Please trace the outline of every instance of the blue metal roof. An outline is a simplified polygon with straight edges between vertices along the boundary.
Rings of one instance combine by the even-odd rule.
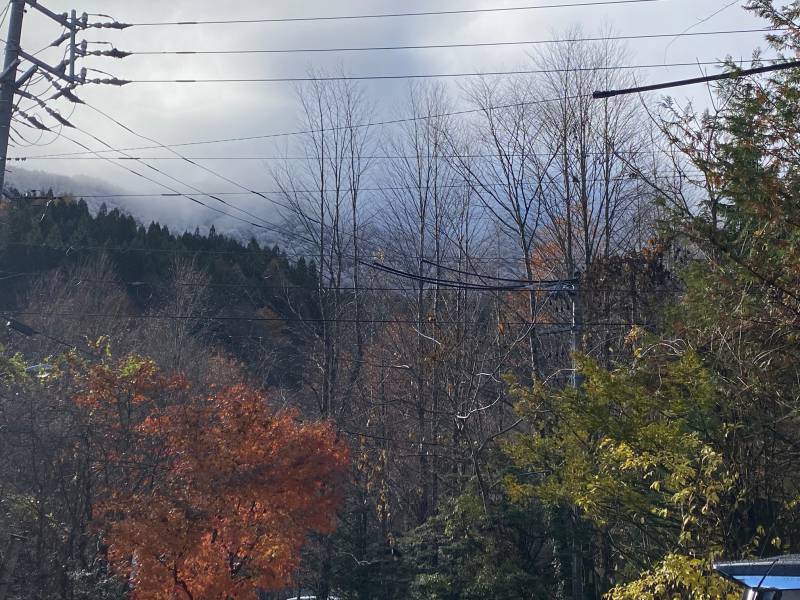
[[[751,589],[774,590],[800,590],[800,555],[787,555],[765,559],[715,563],[713,568],[721,575],[743,586]]]

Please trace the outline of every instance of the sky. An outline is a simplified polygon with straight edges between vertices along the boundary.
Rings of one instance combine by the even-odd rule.
[[[488,42],[546,39],[578,26],[589,36],[611,29],[618,35],[653,34],[759,28],[766,24],[728,0],[660,0],[656,2],[480,14],[361,20],[166,27],[132,27],[125,30],[91,29],[78,39],[109,43],[121,50],[218,50]],[[294,85],[283,83],[135,83],[123,87],[85,85],[76,94],[134,130],[165,144],[293,131],[301,127]],[[350,75],[474,72],[529,68],[530,47],[513,46],[497,48],[419,50],[369,53],[190,56],[132,56],[124,59],[90,58],[83,64],[123,79],[171,79],[304,76],[309,70],[343,70]],[[53,12],[103,13],[123,22],[247,19],[482,8],[560,3],[565,0],[254,0],[72,0],[42,0]],[[23,133],[36,146],[11,148],[9,155],[31,159],[8,164],[12,171],[22,169],[48,172],[47,180],[70,186],[66,177],[78,177],[76,188],[104,186],[123,193],[152,193],[166,190],[105,161],[38,159],[32,157],[82,150],[73,142],[55,133],[40,136],[29,130]],[[761,33],[626,41],[631,64],[655,64],[749,58],[756,47],[766,47]],[[272,156],[281,152],[280,139],[190,147],[180,151],[249,188],[265,191],[274,187],[265,161],[212,160],[208,157]],[[150,145],[85,106],[76,107],[61,99],[50,104],[83,131],[64,130],[64,134],[95,150],[104,147],[84,131],[116,148]],[[182,198],[125,198],[124,207],[144,222],[155,219],[186,230],[208,225],[220,217]],[[236,187],[184,162],[156,160],[170,153],[163,150],[133,153],[150,158],[153,165],[190,185],[208,192],[240,191]],[[362,84],[375,105],[378,119],[402,117],[408,81],[369,81]],[[60,27],[29,8],[24,24],[23,47],[29,51],[39,50],[60,34]],[[652,82],[701,75],[699,67],[649,69],[636,77]],[[269,219],[273,213],[263,199],[244,197],[236,201]],[[704,103],[704,89],[682,88],[671,93],[677,100]],[[458,80],[445,80],[453,91],[456,110],[465,103],[458,98]],[[48,50],[39,55],[54,63],[60,60],[59,50]],[[187,189],[165,178],[164,182],[183,191]]]

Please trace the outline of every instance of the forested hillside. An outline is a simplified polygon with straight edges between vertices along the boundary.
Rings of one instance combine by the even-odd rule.
[[[594,101],[590,91],[630,86],[633,74],[607,70],[625,51],[611,42],[551,47],[533,56],[539,72],[526,80],[477,78],[462,91],[469,110],[454,111],[444,87],[412,86],[404,117],[385,130],[373,128],[375,107],[356,82],[315,79],[297,94],[304,133],[287,142],[290,157],[270,166],[282,221],[268,226],[279,247],[208,232],[175,232],[104,207],[93,213],[80,198],[31,198],[11,191],[0,207],[0,314],[7,325],[0,338],[0,545],[0,600],[44,598],[285,598],[304,595],[351,600],[702,600],[738,598],[736,590],[711,572],[712,561],[800,552],[800,276],[800,76],[796,69],[714,83],[709,111],[629,95]],[[800,48],[799,10],[753,0],[749,8],[774,28],[770,45],[788,56]]]
[[[240,242],[211,232],[175,235],[155,222],[145,226],[117,210],[107,211],[104,206],[93,216],[84,202],[67,199],[45,199],[35,202],[24,199],[8,202],[2,209],[5,218],[1,267],[8,275],[3,291],[3,305],[23,312],[25,321],[73,343],[87,339],[88,332],[111,336],[120,352],[141,348],[131,335],[151,335],[147,352],[158,352],[172,369],[182,370],[195,361],[197,353],[209,354],[215,346],[230,353],[233,358],[252,362],[252,351],[262,355],[265,347],[276,353],[268,369],[276,376],[297,380],[300,333],[294,322],[295,313],[313,319],[316,311],[311,299],[317,271],[313,260],[291,259],[276,247],[262,248],[256,241]],[[253,375],[268,380],[271,374],[259,369]],[[197,347],[182,347],[190,340],[197,341]],[[160,338],[160,351],[150,345]],[[167,329],[172,335],[162,336]]]

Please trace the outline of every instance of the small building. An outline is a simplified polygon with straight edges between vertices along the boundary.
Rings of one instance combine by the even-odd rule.
[[[800,600],[800,555],[786,555],[773,558],[715,563],[714,570],[722,576],[738,584],[744,588],[743,600]]]

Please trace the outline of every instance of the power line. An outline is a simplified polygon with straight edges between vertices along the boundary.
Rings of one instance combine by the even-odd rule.
[[[156,144],[170,152],[178,158],[206,172],[251,194],[256,195],[266,200],[283,208],[291,208],[261,193],[243,185],[236,181],[204,165],[202,165],[171,148],[152,138],[146,136],[136,131],[131,128],[102,110],[88,103],[84,102],[86,106],[112,122],[126,131],[146,141]],[[261,218],[245,210],[236,208],[249,216],[262,220]],[[223,200],[217,199],[222,203],[231,206]],[[193,188],[198,192],[201,192],[197,188]],[[143,162],[141,158],[136,160]]]
[[[196,156],[188,157],[192,160],[223,161],[317,161],[318,157],[306,156],[289,156],[263,155],[261,156]],[[39,160],[87,160],[96,161],[106,159],[102,156],[90,156],[58,153],[58,154],[9,157],[9,160],[20,162]],[[384,155],[342,156],[342,160],[362,160],[366,161],[387,160],[418,160],[419,156],[409,155]],[[439,159],[456,159],[501,158],[499,154],[440,154],[430,157],[430,160]],[[186,159],[175,156],[123,156],[114,158],[121,161],[136,160],[163,161],[181,161]],[[666,154],[670,152],[664,149],[656,150],[630,150],[622,153],[628,155],[651,155]],[[502,155],[503,158],[519,158],[526,156],[549,157],[553,153],[531,152],[526,154],[510,153]],[[605,156],[608,152],[596,151],[587,151],[582,154],[588,156]],[[97,150],[97,154],[107,153],[111,151]],[[131,151],[136,149],[121,149],[120,152]]]
[[[274,338],[264,335],[248,334],[246,335],[226,334],[219,332],[211,332],[210,336],[217,340],[221,339],[240,340],[251,340],[266,341],[274,344]],[[648,323],[619,323],[610,324],[593,324],[587,328],[596,330],[603,328],[609,329],[616,328],[624,328],[635,327],[652,328],[654,324]],[[396,368],[404,370],[410,369],[410,365],[402,365],[370,364],[369,362],[340,357],[338,360],[349,363],[363,364],[373,366],[387,368]],[[548,331],[537,331],[536,337],[547,337],[572,333],[572,327]],[[465,322],[462,324],[469,324]]]
[[[7,329],[14,331],[26,337],[33,337],[38,336],[63,346],[67,347],[96,359],[94,354],[81,348],[77,344],[72,344],[60,338],[38,330],[26,324],[4,315],[0,315],[0,319],[5,321]]]
[[[67,320],[105,319],[118,321],[125,320],[195,321],[232,322],[247,322],[251,323],[268,322],[289,323],[293,322],[308,323],[328,323],[406,325],[418,325],[419,321],[415,319],[324,318],[282,317],[201,316],[193,315],[153,314],[139,314],[67,313],[21,310],[0,309],[3,313],[24,317],[30,316],[51,317]],[[564,327],[571,326],[572,322],[562,321],[507,321],[500,318],[499,323],[511,326],[557,326]],[[622,322],[590,322],[583,325],[595,327],[631,327],[646,324]],[[474,325],[475,321],[437,320],[424,323],[442,325]]]
[[[261,219],[266,224],[259,224],[237,216],[203,202],[194,196],[199,195],[211,198],[247,214],[252,214],[247,211],[239,208],[221,199],[216,195],[201,193],[189,195],[181,192],[163,183],[136,171],[107,157],[102,157],[108,162],[161,187],[168,190],[171,197],[182,197],[210,210],[257,228],[291,237],[298,237],[298,234],[276,227]],[[144,161],[140,160],[142,164],[155,171],[193,189],[198,189],[177,179],[150,165]],[[120,152],[102,140],[82,129],[74,128],[98,141],[109,148],[114,152]],[[99,156],[99,154],[80,142],[67,136],[62,136],[66,139],[94,154]]]
[[[270,248],[262,248],[258,251],[244,249],[235,251],[189,250],[131,247],[127,247],[96,245],[70,245],[54,246],[42,243],[6,242],[0,245],[30,248],[38,248],[69,253],[75,251],[86,251],[128,253],[146,253],[184,255],[250,255],[258,253],[273,253]],[[486,261],[504,261],[508,262],[524,260],[520,257],[505,257],[497,256],[487,257],[464,257],[463,261],[469,262]],[[292,258],[296,259],[303,258],[314,259],[318,258],[318,254],[310,254],[291,252],[286,253],[279,250],[280,254],[274,258]],[[417,260],[421,258],[417,256],[399,256],[403,258]],[[388,254],[381,251],[374,254]]]
[[[106,161],[136,176],[144,179],[166,189],[170,190],[169,194],[161,194],[166,196],[187,198],[194,203],[204,207],[215,212],[257,228],[270,230],[266,226],[252,222],[207,204],[196,198],[192,195],[191,196],[178,191],[171,187],[143,174],[115,161],[110,158],[104,157]],[[83,148],[90,152],[97,154],[85,145],[65,135],[61,135],[66,139]],[[210,197],[215,197],[213,195],[203,194],[203,196]],[[157,168],[151,167],[153,169],[160,172]]]
[[[160,289],[168,289],[172,287],[204,288],[215,289],[245,289],[263,291],[269,290],[286,291],[305,291],[315,293],[320,291],[319,286],[305,285],[288,285],[263,283],[259,284],[249,283],[216,283],[194,282],[176,282],[172,281],[159,283],[143,281],[127,281],[85,278],[79,278],[80,284],[87,283],[110,286],[110,285],[135,288],[142,287]],[[356,288],[343,285],[339,287],[323,287],[324,292],[338,292],[344,294],[352,292],[404,292],[415,293],[419,291],[419,287],[392,287],[360,286]],[[590,291],[619,292],[629,293],[633,290],[629,287],[590,286]],[[13,278],[42,276],[48,272],[24,273],[0,278],[0,281]],[[464,291],[460,289],[431,288],[424,288],[424,291],[442,293]],[[512,288],[499,291],[529,293],[530,289],[520,289]],[[476,273],[472,276],[477,278],[490,279],[494,278]],[[474,291],[498,291],[496,290],[479,290]],[[642,294],[641,289],[636,292]]]
[[[668,51],[672,44],[680,38],[690,34],[688,33],[694,28],[707,22],[736,4],[738,4],[738,0],[732,0],[723,6],[701,20],[697,20],[675,36],[675,38],[668,43],[664,50],[664,56],[665,60]]]
[[[121,23],[119,27],[151,27],[174,26],[227,25],[311,22],[353,20],[372,20],[376,19],[445,16],[498,13],[522,12],[535,10],[633,4],[657,2],[661,0],[602,0],[594,2],[574,2],[568,3],[486,8],[427,11],[339,15],[242,19],[178,21],[143,22],[133,23]]]
[[[237,83],[293,83],[316,82],[357,81],[381,81],[429,79],[486,77],[589,72],[671,68],[680,67],[723,66],[725,61],[719,60],[703,61],[657,64],[599,66],[553,69],[544,69],[443,73],[386,75],[330,76],[304,76],[237,78],[132,79],[120,80],[125,84],[196,84]],[[732,62],[743,64],[750,61],[741,60]],[[763,59],[767,60],[782,60],[780,59]]]
[[[422,258],[422,262],[430,266],[442,269],[462,275],[502,282],[516,284],[513,286],[505,286],[509,289],[518,289],[522,286],[542,285],[546,287],[577,283],[577,278],[548,280],[528,280],[501,278],[446,267],[440,264]],[[365,265],[382,270],[388,270],[393,274],[395,274],[414,279],[420,278],[415,274],[401,271],[376,262]],[[441,280],[449,284],[461,284],[464,282],[447,280]],[[434,279],[434,283],[439,283],[440,280]]]
[[[427,259],[421,259],[423,263],[435,268],[465,276],[494,281],[526,285],[536,284],[543,285],[549,285],[576,284],[579,280],[578,278],[554,280],[529,280],[502,278],[474,272],[451,268],[439,263],[434,262]]]
[[[239,250],[205,250],[128,247],[97,245],[82,245],[78,244],[57,246],[41,243],[13,242],[0,243],[0,248],[4,247],[36,248],[69,254],[73,252],[111,252],[116,253],[184,255],[233,256],[254,255],[265,254],[274,259],[298,260],[303,259],[315,260],[319,257],[319,253],[287,252],[278,250],[276,255],[272,248],[262,247],[257,251],[245,249]],[[441,257],[439,261],[449,261],[456,264],[469,263],[490,263],[494,262],[507,263],[523,262],[525,258],[518,256],[501,256],[485,255],[483,256]],[[364,253],[364,258],[375,258],[379,257],[383,260],[389,259],[397,261],[406,260],[416,261],[429,259],[429,257],[402,255],[378,249],[372,252]],[[349,260],[354,260],[355,256],[342,256]],[[607,289],[601,286],[592,289]],[[347,289],[344,285],[341,289]]]
[[[255,219],[265,224],[260,227],[273,231],[285,233],[260,217],[225,200],[214,194],[207,194],[198,188],[179,179],[151,165],[146,161],[142,159],[137,159],[136,162],[175,182],[188,188],[199,195],[208,197],[251,218]],[[134,132],[99,109],[84,103],[90,108],[130,132],[140,137],[144,137]],[[107,148],[114,150],[112,146],[96,136],[83,130],[76,128],[79,131],[89,136],[100,143]],[[258,225],[225,212],[203,204],[208,208],[251,225]],[[176,190],[157,181],[149,179],[175,194]],[[232,181],[223,177],[208,169],[208,171],[230,182]],[[123,165],[117,165],[133,173],[138,174]],[[191,197],[181,193],[181,196],[188,198],[193,201],[197,201]],[[154,139],[146,138],[149,141],[156,143]],[[132,157],[126,154],[128,158]]]
[[[450,280],[420,275],[401,270],[376,262],[367,262],[359,259],[358,263],[384,273],[423,283],[461,290],[482,291],[519,291],[550,290],[558,286],[568,284],[574,284],[574,280],[531,281],[525,282],[517,280],[514,285],[493,285],[475,284],[467,282]]]
[[[326,194],[338,192],[342,193],[348,191],[344,189],[340,190],[330,189],[299,189],[248,191],[244,192],[230,192],[198,193],[193,195],[203,197],[230,196],[244,196],[255,194],[261,197],[268,195],[301,194]],[[73,197],[87,199],[114,199],[137,198],[163,198],[182,197],[186,195],[177,191],[167,193],[134,193],[112,194],[95,194],[91,195],[75,194]],[[415,191],[427,189],[432,186],[424,185],[418,186],[407,185],[403,186],[389,186],[359,187],[357,192],[390,192]],[[493,183],[489,182],[479,184],[466,183],[442,184],[435,186],[439,189],[472,189],[478,187],[492,187],[507,188],[508,184],[500,182]],[[595,178],[587,179],[585,183],[599,183],[624,181],[637,182],[644,181],[639,176],[622,175],[609,178]],[[701,172],[686,173],[663,175],[652,175],[650,179],[667,180],[677,180],[691,176],[703,176]],[[482,203],[474,205],[478,207],[485,205]]]
[[[730,79],[736,79],[752,75],[800,67],[800,60],[794,60],[792,61],[744,70],[733,70],[725,73],[709,76],[686,79],[663,83],[636,87],[619,90],[597,91],[593,92],[593,98],[600,99],[623,95],[646,92],[677,87],[723,80]]]
[[[310,129],[250,136],[244,136],[170,144],[136,147],[103,151],[88,150],[83,152],[65,153],[61,156],[78,156],[87,154],[101,156],[110,152],[134,151],[186,147],[282,138],[320,133],[329,133],[336,131],[351,130],[386,126],[479,113],[489,110],[499,110],[574,100],[582,98],[591,98],[589,93],[555,98],[520,102],[486,107],[445,112],[435,114],[401,118],[339,126],[335,126],[323,129]]]
[[[131,287],[143,287],[159,289],[169,289],[173,287],[193,287],[215,289],[245,289],[261,291],[271,290],[284,291],[303,291],[315,294],[320,292],[320,288],[316,286],[283,285],[275,284],[255,284],[235,283],[225,284],[182,282],[152,283],[141,281],[134,281],[130,282],[113,280],[102,280],[86,278],[80,278],[79,284],[87,283],[110,286]],[[367,286],[358,288],[346,287],[335,288],[329,287],[323,288],[324,292],[345,294],[353,292],[380,292],[417,293],[419,288],[405,287],[383,287]],[[622,292],[627,293],[631,292],[630,288],[592,287],[592,291]],[[522,292],[528,293],[529,289],[504,289],[500,290],[484,289],[477,289],[471,291],[487,291]],[[424,291],[429,292],[436,291],[443,294],[448,292],[465,291],[461,289],[447,289],[425,288]],[[42,275],[40,274],[26,274],[30,275]]]
[[[475,48],[571,43],[583,43],[603,41],[669,38],[678,36],[685,37],[728,35],[754,33],[768,33],[784,30],[780,29],[758,28],[760,29],[745,29],[682,33],[633,34],[629,35],[529,40],[512,41],[447,43],[429,44],[349,47],[307,48],[224,50],[179,50],[131,51],[125,53],[133,56],[160,55],[224,55],[269,54],[322,53],[371,52],[440,49]]]

